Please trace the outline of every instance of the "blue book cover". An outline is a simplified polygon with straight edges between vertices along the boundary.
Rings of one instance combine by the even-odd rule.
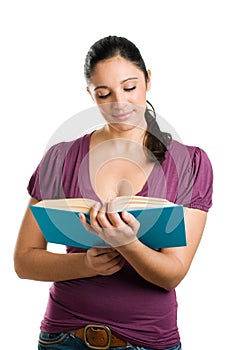
[[[140,223],[140,227],[138,233],[139,240],[146,245],[154,249],[184,246],[186,245],[186,237],[184,219],[184,213],[183,206],[174,204],[154,208],[146,207],[142,209],[124,209],[126,210],[134,215]],[[68,209],[70,208],[60,209],[43,206],[33,205],[30,208],[47,242],[82,248],[99,247],[104,247],[108,246],[103,240],[96,235],[86,230],[83,226],[78,215],[79,211]],[[88,217],[88,214],[84,214]]]

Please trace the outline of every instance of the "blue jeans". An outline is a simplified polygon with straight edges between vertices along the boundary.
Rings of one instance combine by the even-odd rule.
[[[58,333],[49,333],[41,332],[39,337],[38,350],[86,350],[90,349],[86,346],[85,342],[76,337],[72,336],[72,334],[66,332]],[[124,349],[131,350],[153,350],[153,348],[146,348],[138,346],[134,346],[130,344],[129,344],[125,347],[114,347],[110,349],[113,350],[126,350]],[[178,345],[170,348],[164,349],[162,350],[181,350],[181,344]]]

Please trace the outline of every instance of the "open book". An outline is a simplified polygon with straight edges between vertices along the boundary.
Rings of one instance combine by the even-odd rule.
[[[113,210],[119,212],[126,210],[134,215],[140,223],[140,227],[138,233],[138,237],[141,242],[150,247],[156,249],[170,247],[186,246],[186,236],[185,231],[183,206],[172,203],[165,199],[136,196],[120,196],[115,199],[113,205]],[[98,247],[108,246],[103,240],[96,235],[86,230],[83,226],[78,216],[80,212],[84,213],[89,221],[89,211],[96,201],[90,199],[80,198],[67,198],[65,199],[54,199],[41,201],[34,205],[29,206],[42,231],[47,242],[54,243],[83,248]]]

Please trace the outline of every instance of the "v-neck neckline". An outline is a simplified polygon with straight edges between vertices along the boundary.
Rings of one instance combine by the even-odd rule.
[[[87,167],[87,177],[86,179],[89,185],[91,191],[93,195],[93,199],[94,199],[101,203],[103,202],[97,194],[94,189],[91,182],[90,171],[90,160],[89,156],[90,152],[90,145],[91,137],[94,132],[93,130],[88,136],[85,149],[85,155]],[[150,173],[140,191],[135,194],[135,196],[143,196],[143,193],[145,193],[151,178],[154,174],[157,168],[156,163],[155,163]]]

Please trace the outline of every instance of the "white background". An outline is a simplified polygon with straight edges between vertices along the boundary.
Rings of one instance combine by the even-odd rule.
[[[0,260],[1,278],[0,297],[1,340],[6,339],[8,345],[3,348],[31,350],[36,348],[40,323],[46,307],[49,283],[21,280],[15,275],[13,267],[13,251],[20,224],[29,198],[26,189],[29,178],[40,160],[48,141],[57,128],[66,120],[78,112],[93,106],[92,101],[86,92],[83,74],[83,65],[86,52],[95,41],[109,34],[122,35],[133,41],[140,49],[148,68],[152,70],[153,85],[148,97],[160,115],[171,123],[185,143],[202,147],[208,154],[212,162],[215,176],[213,206],[209,213],[208,221],[202,242],[189,273],[177,289],[179,305],[179,326],[184,350],[231,348],[232,344],[231,336],[232,330],[232,271],[231,244],[232,226],[231,222],[232,174],[231,120],[233,115],[232,98],[233,65],[232,38],[233,31],[231,1],[179,1],[104,1],[55,0],[25,1],[1,1],[0,9],[1,61],[0,69],[1,161],[1,233]]]

